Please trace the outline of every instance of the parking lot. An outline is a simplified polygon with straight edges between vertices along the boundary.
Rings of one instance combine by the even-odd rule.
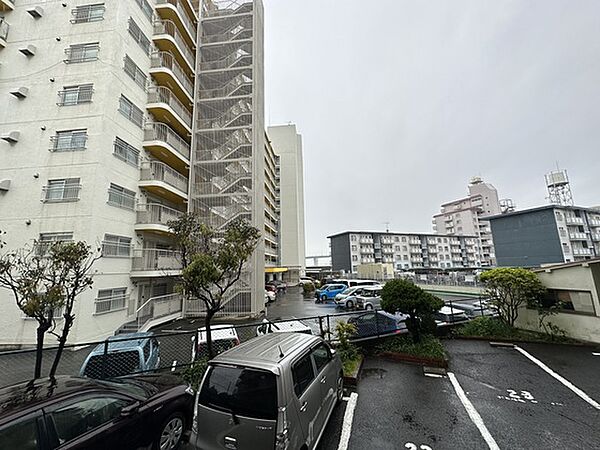
[[[368,358],[364,365],[363,376],[358,386],[356,407],[350,424],[344,422],[346,403],[337,411],[325,433],[337,437],[345,427],[351,427],[347,448],[341,445],[339,439],[326,439],[321,444],[321,450],[347,449],[492,449],[571,448],[584,449],[599,448],[600,436],[600,406],[596,403],[600,398],[600,387],[597,382],[597,375],[600,371],[600,356],[595,356],[591,348],[550,345],[521,345],[525,354],[511,348],[495,348],[482,341],[456,341],[446,340],[445,345],[450,358],[449,374],[439,377],[424,376],[422,367],[391,362],[376,358]],[[537,359],[555,375],[565,377],[560,381],[529,358]],[[585,399],[570,388],[579,388]],[[462,400],[457,389],[464,394]]]

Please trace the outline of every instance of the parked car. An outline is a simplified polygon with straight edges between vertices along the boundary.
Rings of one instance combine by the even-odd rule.
[[[256,335],[259,336],[264,335],[270,333],[293,332],[303,333],[308,334],[314,334],[311,328],[303,322],[294,318],[289,320],[282,321],[272,322],[267,319],[263,319],[263,323],[257,327],[256,331]]]
[[[467,316],[471,318],[482,316],[496,316],[497,312],[492,309],[488,308],[485,306],[478,303],[473,304],[452,303],[452,308],[464,311]]]
[[[315,291],[316,301],[318,303],[326,302],[328,300],[334,299],[336,295],[346,289],[346,286],[342,284],[328,284]]]
[[[159,343],[152,332],[139,332],[113,336],[109,337],[107,346],[103,343],[97,345],[87,357],[80,369],[79,375],[84,377],[97,378],[113,378],[143,372],[148,372],[158,369],[160,365],[160,348]]]
[[[268,303],[276,301],[276,297],[277,297],[275,292],[267,290],[265,290],[265,299]]]
[[[287,288],[287,284],[286,283],[279,280],[272,280],[267,283],[267,286],[272,286],[275,288],[275,292],[277,293],[286,292]]]
[[[334,279],[329,283],[344,284],[346,287],[365,286],[379,285],[382,283],[380,281],[372,280],[347,279]]]
[[[380,308],[380,303],[381,299],[380,297],[383,287],[379,285],[380,286],[367,286],[361,289],[357,294],[358,295],[350,296],[346,299],[346,305],[348,308],[348,303],[351,302],[350,308],[354,306],[360,309],[371,309]]]
[[[55,449],[84,450],[127,450],[150,447],[163,450],[174,450],[189,436],[193,407],[193,391],[181,383],[180,379],[168,374],[148,374],[108,381],[66,376],[59,376],[53,379],[39,379],[14,385],[0,389],[0,448],[8,450],[51,450]]]
[[[198,392],[195,407],[191,443],[204,450],[245,449],[315,449],[323,433],[334,408],[343,396],[343,375],[341,360],[325,341],[319,337],[300,333],[271,333],[250,340],[212,359]]]
[[[317,288],[320,286],[320,282],[317,280],[313,278],[309,277],[300,277],[299,284],[302,285],[306,284],[311,283]]]
[[[344,299],[348,296],[356,293],[364,287],[361,286],[356,286],[352,287],[347,288],[343,291],[339,293],[334,297],[334,301],[338,304],[340,300]]]
[[[234,325],[230,324],[218,324],[210,326],[213,350],[216,355],[240,344],[240,341]],[[202,327],[197,330],[196,336],[192,338],[193,342],[192,351],[192,357],[193,361],[197,357],[208,357],[207,336],[206,327]]]
[[[357,339],[381,335],[406,332],[406,322],[407,316],[400,314],[395,315],[387,313],[383,311],[370,311],[359,315],[353,316],[348,319],[348,323],[354,325],[358,331],[351,338]]]
[[[458,309],[447,306],[444,306],[438,311],[433,315],[436,322],[438,326],[445,326],[468,321],[469,319],[463,310]]]
[[[358,296],[356,299],[357,308],[366,310],[381,309],[381,297],[378,295],[374,296]]]

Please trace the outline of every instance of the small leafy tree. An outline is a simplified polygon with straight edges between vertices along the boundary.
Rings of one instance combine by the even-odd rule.
[[[75,318],[73,309],[77,296],[92,285],[91,269],[97,258],[93,256],[88,246],[84,242],[68,243],[57,242],[51,245],[46,254],[41,254],[38,247],[18,249],[0,257],[0,287],[11,290],[18,308],[28,317],[35,319],[38,324],[36,332],[36,359],[34,369],[34,378],[39,378],[41,374],[44,341],[46,333],[53,333],[58,339],[59,345],[49,374],[50,378],[55,375],[71,328]],[[63,310],[63,327],[60,333],[55,333],[57,318],[54,313],[59,309]]]
[[[395,279],[387,282],[382,290],[381,297],[381,306],[385,311],[393,314],[400,313],[407,314],[409,317],[408,328],[412,336],[414,344],[419,342],[423,323],[430,321],[432,314],[440,309],[445,304],[442,300],[435,296],[428,293],[411,281],[404,279]]]
[[[231,222],[224,231],[219,232],[200,222],[198,215],[194,213],[188,213],[177,219],[169,222],[169,226],[175,235],[175,239],[180,251],[183,265],[181,279],[181,287],[185,294],[198,299],[204,302],[206,311],[205,321],[208,353],[210,358],[214,356],[210,326],[213,317],[224,308],[225,294],[240,280],[245,262],[249,259],[257,245],[260,235],[259,230],[253,227],[246,221],[241,219]]]
[[[511,326],[513,326],[518,316],[520,308],[527,304],[534,307],[539,304],[542,295],[545,289],[536,274],[528,270],[521,268],[496,268],[485,272],[480,275],[480,280],[485,284],[486,293],[489,297],[491,301],[498,309],[500,319]]]
[[[342,321],[337,323],[335,328],[338,339],[337,349],[339,353],[340,357],[343,362],[352,361],[356,359],[358,355],[358,348],[350,342],[350,337],[357,333],[357,328],[352,324]]]

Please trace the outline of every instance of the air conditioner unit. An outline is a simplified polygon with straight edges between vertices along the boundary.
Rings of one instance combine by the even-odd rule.
[[[32,44],[27,45],[27,46],[19,48],[19,51],[26,56],[34,56],[37,50],[36,46]]]
[[[9,179],[2,179],[4,180],[0,180],[0,191],[8,191],[10,188],[11,180]]]
[[[20,87],[10,91],[10,95],[11,94],[20,99],[26,98],[28,96],[29,88],[25,87]]]
[[[42,17],[43,13],[44,12],[42,7],[40,6],[36,6],[27,9],[27,13],[28,13],[33,17],[37,19]]]
[[[8,133],[4,134],[0,136],[0,139],[12,144],[18,142],[20,135],[20,131],[11,131]]]

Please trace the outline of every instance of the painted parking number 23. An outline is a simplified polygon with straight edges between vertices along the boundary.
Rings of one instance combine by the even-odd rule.
[[[416,444],[409,442],[408,441],[405,445],[405,448],[409,450],[432,450],[432,448],[426,445],[422,444],[419,446],[416,445]]]
[[[516,390],[507,389],[507,391],[509,395],[509,397],[518,399],[523,398],[530,401],[535,400],[534,396],[529,392],[527,391],[521,391],[519,395]]]

